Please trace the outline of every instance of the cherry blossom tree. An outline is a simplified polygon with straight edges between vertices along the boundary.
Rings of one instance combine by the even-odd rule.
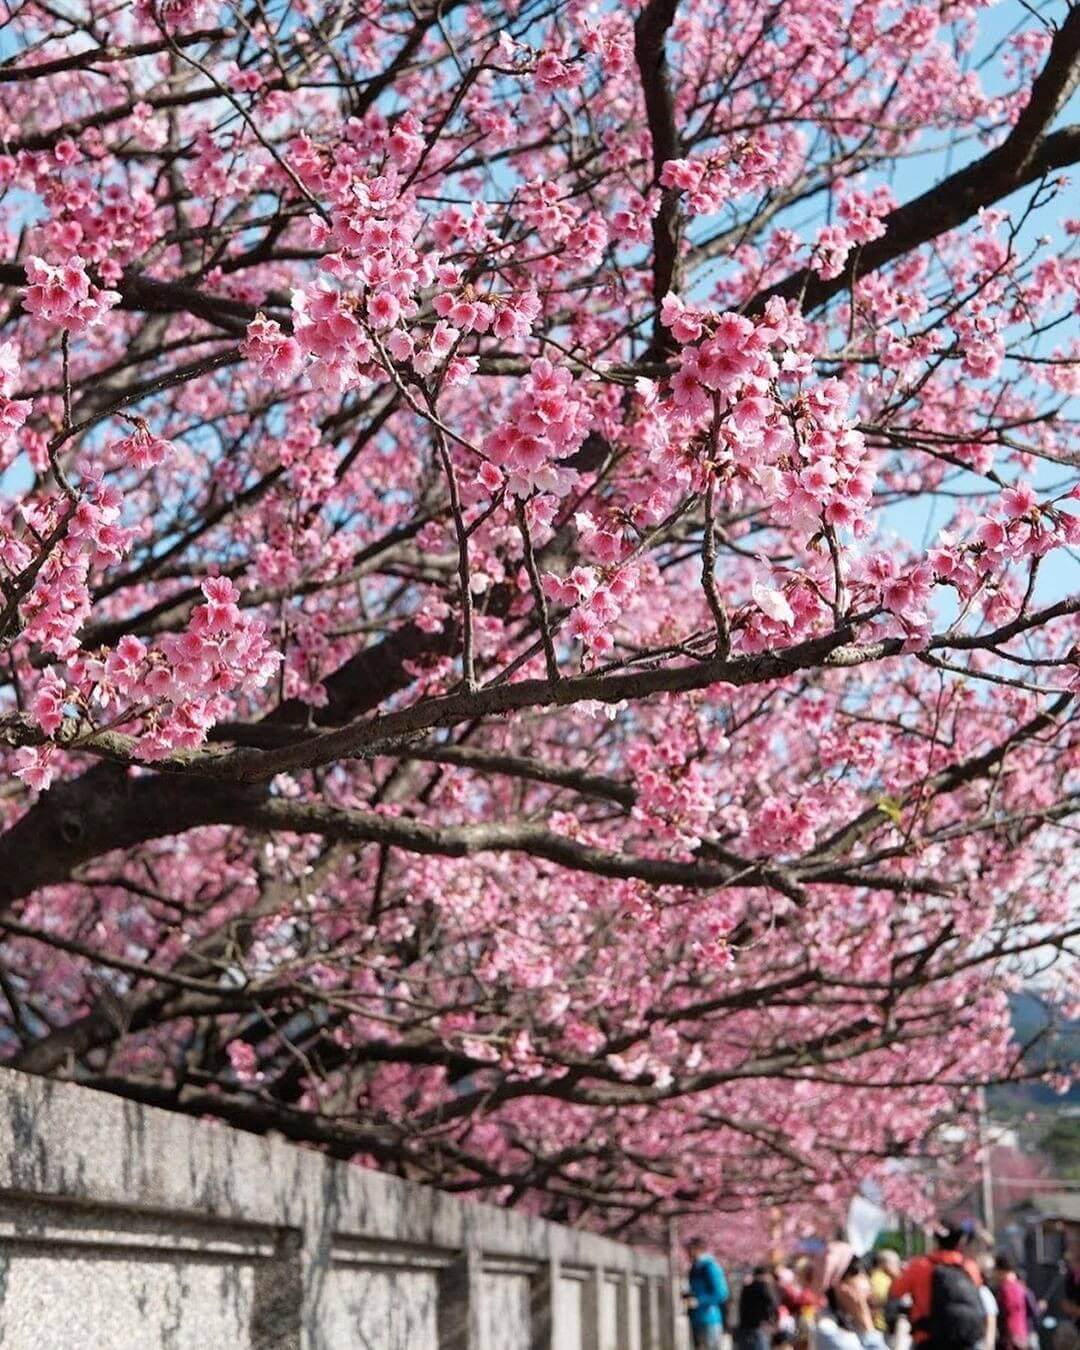
[[[1066,188],[1080,137],[1066,107],[1080,77],[1080,10],[1059,1],[988,8],[981,0],[517,0],[268,0],[236,6],[203,0],[14,0],[4,23],[0,172],[0,634],[3,640],[0,1039],[8,1064],[319,1146],[332,1154],[615,1231],[645,1231],[668,1215],[833,1206],[867,1175],[912,1192],[906,1158],[962,1155],[977,1086],[1026,1072],[1008,1028],[1007,992],[1035,969],[1075,994],[1078,634],[1078,235]]]

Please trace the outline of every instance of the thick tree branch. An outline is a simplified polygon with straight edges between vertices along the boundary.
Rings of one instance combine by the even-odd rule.
[[[678,0],[649,0],[635,23],[635,57],[640,76],[652,146],[653,179],[657,185],[664,163],[679,157],[680,151],[668,65],[666,38],[676,14]],[[657,308],[669,291],[679,290],[682,219],[678,191],[663,187],[659,209],[652,223],[653,251],[653,299]],[[649,360],[673,350],[672,339],[656,315]]]
[[[112,65],[159,53],[167,49],[171,42],[182,47],[214,42],[235,36],[233,29],[219,27],[179,34],[168,41],[163,39],[143,42],[127,46],[117,45],[99,47],[50,60],[36,61],[21,61],[17,58],[0,67],[0,84],[22,83],[76,70],[85,70],[98,73],[97,66]]]
[[[1043,69],[1033,85],[1029,101],[1002,145],[885,217],[885,234],[858,249],[838,276],[826,279],[806,268],[754,296],[747,306],[749,313],[760,313],[771,298],[798,300],[806,312],[815,310],[837,295],[850,291],[855,274],[865,276],[960,225],[986,207],[1080,160],[1080,124],[1046,134],[1080,80],[1080,7],[1071,7],[1060,29],[1056,33]]]

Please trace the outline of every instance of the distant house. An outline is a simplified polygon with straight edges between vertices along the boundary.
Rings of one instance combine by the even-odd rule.
[[[1019,1265],[1026,1271],[1028,1282],[1039,1298],[1054,1298],[1061,1263],[1069,1235],[1080,1235],[1080,1192],[1046,1191],[1013,1206],[1008,1212],[1004,1235],[1006,1244]]]

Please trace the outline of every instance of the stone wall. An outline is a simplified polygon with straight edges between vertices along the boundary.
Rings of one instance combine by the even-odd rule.
[[[457,1350],[674,1350],[679,1328],[664,1257],[510,1211],[479,1205],[354,1166],[331,1163],[315,1152],[134,1104],[87,1089],[0,1070],[0,1347],[4,1350]]]

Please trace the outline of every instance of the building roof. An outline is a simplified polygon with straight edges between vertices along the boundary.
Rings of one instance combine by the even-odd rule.
[[[1035,1219],[1057,1219],[1073,1223],[1080,1223],[1080,1191],[1048,1191],[1034,1196],[1015,1207],[1018,1211],[1030,1213]]]

